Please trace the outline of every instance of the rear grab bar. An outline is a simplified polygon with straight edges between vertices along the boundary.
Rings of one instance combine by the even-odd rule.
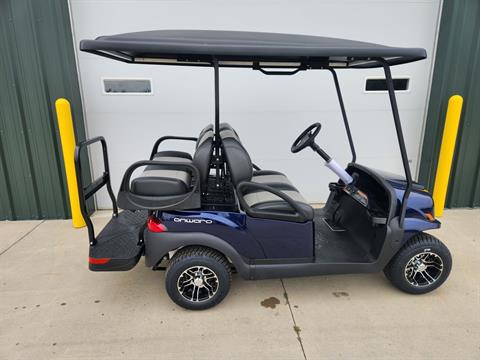
[[[94,246],[96,242],[95,234],[93,224],[89,215],[86,202],[91,197],[105,185],[112,203],[113,213],[113,217],[118,217],[118,207],[111,185],[107,146],[106,142],[103,136],[99,136],[94,138],[80,142],[75,149],[74,156],[74,160],[76,172],[77,186],[81,212],[87,226],[90,245]],[[94,180],[89,185],[84,186],[82,177],[81,154],[83,149],[97,142],[101,142],[103,156],[104,170],[102,175]]]
[[[152,151],[150,156],[150,160],[153,160],[155,155],[158,151],[158,149],[161,143],[167,140],[179,140],[192,141],[196,141],[199,139],[195,137],[171,136],[164,136],[158,139],[157,139],[153,146]]]

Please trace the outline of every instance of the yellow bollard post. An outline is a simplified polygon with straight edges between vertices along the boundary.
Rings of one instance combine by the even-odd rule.
[[[451,170],[452,162],[454,154],[457,134],[459,125],[463,102],[463,98],[459,95],[454,95],[449,99],[445,123],[441,146],[437,168],[433,193],[434,205],[434,210],[435,216],[440,217],[442,216],[445,204]]]
[[[73,227],[78,228],[84,227],[86,225],[81,213],[77,186],[76,173],[74,161],[74,153],[76,145],[71,109],[69,101],[63,98],[61,98],[56,100],[55,104],[60,135],[66,175],[72,218]]]

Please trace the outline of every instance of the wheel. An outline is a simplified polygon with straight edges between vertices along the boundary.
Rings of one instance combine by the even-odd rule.
[[[224,256],[215,250],[201,247],[190,247],[180,250],[174,255],[166,270],[165,281],[166,290],[170,298],[178,305],[187,309],[196,310],[203,310],[214,306],[221,302],[225,297],[230,289],[231,277],[231,273],[230,264]]]
[[[388,280],[399,289],[412,294],[423,294],[432,291],[440,286],[448,278],[452,265],[452,260],[451,255],[447,247],[438,239],[426,233],[420,233],[409,240],[397,253],[384,270],[384,272]]]

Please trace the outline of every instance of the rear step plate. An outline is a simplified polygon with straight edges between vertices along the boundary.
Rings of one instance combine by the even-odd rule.
[[[147,221],[147,211],[126,211],[119,212],[118,217],[113,217],[99,234],[96,238],[97,242],[94,246],[90,246],[89,257],[89,269],[93,271],[124,271],[132,269],[138,262],[143,252],[144,247],[142,238],[144,229]]]

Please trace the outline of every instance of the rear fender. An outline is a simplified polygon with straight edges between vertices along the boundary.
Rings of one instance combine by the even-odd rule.
[[[203,246],[211,248],[218,251],[227,257],[232,263],[240,275],[246,279],[250,279],[250,268],[248,264],[240,254],[229,244],[220,238],[213,235],[199,232],[169,232],[155,233],[145,230],[144,234],[145,250],[145,262],[147,267],[154,267],[170,252],[186,246]]]

